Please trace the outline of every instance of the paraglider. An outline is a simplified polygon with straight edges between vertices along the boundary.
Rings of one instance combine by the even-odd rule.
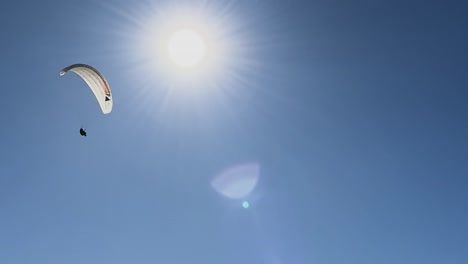
[[[82,128],[80,128],[80,135],[86,137],[87,135],[86,130]]]
[[[65,75],[69,70],[75,73],[83,79],[89,87],[95,96],[103,113],[104,114],[108,114],[112,111],[113,105],[112,93],[111,92],[110,87],[107,81],[104,77],[98,70],[91,66],[86,64],[74,64],[64,68],[60,72],[60,76]],[[86,132],[82,127],[80,130],[80,135],[87,136]]]

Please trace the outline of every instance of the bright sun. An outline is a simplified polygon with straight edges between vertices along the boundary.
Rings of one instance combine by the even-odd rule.
[[[167,50],[170,58],[173,63],[177,66],[181,68],[192,68],[202,64],[205,57],[206,51],[206,45],[205,41],[200,34],[193,30],[189,29],[181,29],[172,33],[168,41],[167,46]]]
[[[201,7],[181,6],[173,1],[169,1],[167,7],[160,7],[156,10],[148,9],[149,13],[140,20],[136,19],[141,28],[136,31],[132,40],[138,45],[131,53],[141,67],[136,71],[137,75],[142,73],[155,81],[168,84],[172,87],[201,87],[205,90],[209,87],[218,87],[220,83],[226,84],[226,78],[239,74],[232,69],[236,68],[242,59],[241,52],[243,47],[240,43],[235,25],[230,16],[218,16],[219,10],[215,7]],[[187,89],[191,91],[199,91],[199,89]]]

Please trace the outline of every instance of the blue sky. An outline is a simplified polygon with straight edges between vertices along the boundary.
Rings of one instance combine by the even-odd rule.
[[[65,1],[41,1],[3,2],[0,14],[2,72],[0,174],[0,262],[9,264],[102,263],[278,264],[303,263],[468,263],[468,196],[467,187],[468,157],[467,54],[468,5],[454,1],[274,1]],[[202,7],[213,23],[225,26],[225,42],[232,41],[232,63],[221,69],[228,77],[216,77],[207,90],[199,88],[207,83],[168,81],[156,70],[142,65],[138,39],[151,14],[166,15],[168,5],[179,8]],[[213,190],[210,181],[227,169],[252,162],[260,166],[257,186],[246,198],[251,206],[244,210],[241,200],[230,199]],[[72,63],[88,63],[99,69],[110,83],[114,98],[114,108],[111,114],[103,115],[85,83],[71,73],[61,78],[58,71]],[[82,124],[88,129],[88,138],[80,137],[78,130]]]

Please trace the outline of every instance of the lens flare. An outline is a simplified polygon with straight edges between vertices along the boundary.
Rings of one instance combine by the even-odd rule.
[[[212,180],[211,184],[214,189],[219,193],[229,198],[234,199],[238,199],[243,198],[250,194],[256,186],[258,180],[259,174],[259,170],[260,166],[256,163],[247,163],[232,167],[224,171],[219,175]]]

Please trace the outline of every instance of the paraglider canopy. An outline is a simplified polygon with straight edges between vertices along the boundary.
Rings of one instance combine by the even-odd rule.
[[[87,84],[92,91],[96,98],[100,106],[103,113],[108,115],[112,110],[113,104],[112,95],[109,84],[102,74],[98,70],[91,66],[86,64],[74,64],[64,68],[60,72],[60,76],[65,75],[68,71],[72,71],[81,77]]]

